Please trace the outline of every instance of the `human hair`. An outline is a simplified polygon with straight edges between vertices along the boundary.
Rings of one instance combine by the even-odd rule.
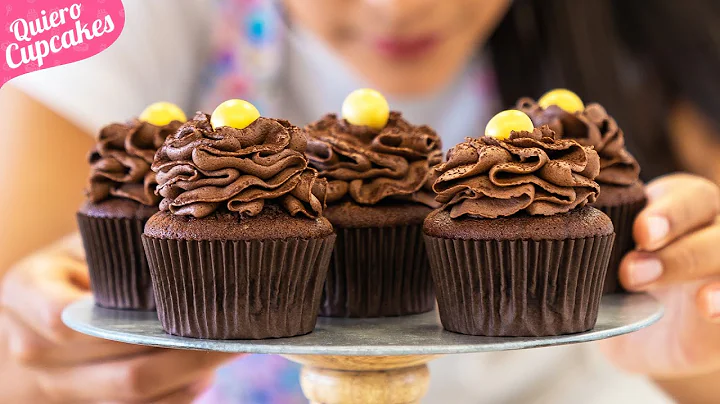
[[[643,178],[648,179],[677,169],[670,146],[667,127],[669,109],[680,99],[688,100],[720,128],[720,3],[715,0],[661,0],[643,1],[621,0],[516,0],[488,43],[497,72],[499,88],[503,102],[509,106],[522,96],[538,96],[550,88],[565,87],[578,93],[585,101],[598,101],[614,116],[625,132],[628,147],[637,157],[643,168]]]

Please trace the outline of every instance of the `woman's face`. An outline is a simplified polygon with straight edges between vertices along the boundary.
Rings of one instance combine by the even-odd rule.
[[[482,45],[506,11],[512,0],[284,0],[292,21],[308,29],[323,40],[378,90],[395,95],[417,95],[433,91],[448,83],[464,66],[477,47]]]

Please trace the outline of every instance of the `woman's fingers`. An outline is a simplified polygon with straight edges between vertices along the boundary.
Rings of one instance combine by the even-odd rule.
[[[163,350],[119,361],[110,361],[83,366],[79,366],[38,370],[37,375],[41,386],[46,394],[63,402],[148,402],[167,395],[210,377],[217,367],[234,356],[227,354],[189,351]]]
[[[8,350],[11,358],[17,362],[29,368],[47,368],[68,366],[106,360],[112,360],[152,352],[155,348],[120,343],[91,337],[79,336],[64,344],[59,345],[46,339],[39,335],[32,329],[25,324],[11,312],[7,311],[3,315],[3,329],[7,330]]]
[[[47,253],[36,255],[20,263],[7,274],[3,283],[2,298],[3,314],[7,329],[10,353],[15,360],[29,367],[55,367],[134,355],[151,351],[151,348],[130,345],[94,338],[75,332],[64,325],[61,318],[61,313],[67,305],[89,293],[83,286],[88,277],[87,268],[85,264],[65,254],[59,253]]]
[[[720,239],[720,222],[715,222],[714,224],[684,236],[663,248],[654,252],[642,251],[635,251],[628,254],[622,262],[619,275],[622,283],[628,290],[644,290],[669,285],[709,278],[720,274],[720,247],[718,243]]]
[[[199,381],[183,387],[177,390],[159,397],[154,397],[146,401],[154,404],[192,404],[198,396],[199,396],[209,388],[212,382],[212,378],[208,377]],[[99,401],[98,404],[134,404],[139,403],[138,401]]]
[[[153,404],[189,404],[193,402],[195,398],[196,398],[209,389],[213,381],[212,376],[199,379],[201,380],[194,382],[190,385],[168,395],[152,400]]]
[[[715,323],[720,323],[720,281],[715,281],[703,286],[698,292],[696,296],[696,303],[699,310],[706,318]]]
[[[89,296],[89,291],[78,286],[88,275],[86,266],[68,257],[51,255],[34,257],[19,264],[6,275],[2,287],[2,307],[11,311],[27,325],[45,339],[58,343],[63,343],[80,336],[64,325],[61,318],[61,313],[67,305],[81,298]]]
[[[60,248],[39,253],[18,264],[4,277],[0,296],[2,328],[6,333],[11,355],[35,375],[35,379],[45,395],[53,401],[62,402],[187,403],[206,386],[198,384],[210,377],[216,367],[234,356],[226,354],[168,350],[129,345],[97,339],[74,332],[62,324],[61,313],[67,305],[78,299],[89,295],[87,266]]]
[[[689,232],[712,223],[720,213],[720,191],[718,186],[708,180],[698,177],[685,174],[679,174],[661,178],[650,183],[647,187],[647,192],[649,200],[648,205],[638,216],[634,225],[633,234],[639,249],[645,251],[656,251]]]

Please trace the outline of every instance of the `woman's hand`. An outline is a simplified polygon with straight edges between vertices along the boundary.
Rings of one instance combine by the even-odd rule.
[[[649,202],[634,224],[634,236],[639,249],[628,254],[621,264],[620,277],[622,283],[629,291],[647,291],[665,304],[665,315],[657,324],[635,333],[602,342],[602,348],[615,364],[629,371],[643,373],[659,379],[671,379],[690,378],[720,371],[720,219],[720,189],[710,181],[688,174],[678,174],[660,178],[647,186]]]
[[[30,371],[36,385],[44,394],[43,402],[131,402],[180,403],[189,402],[206,388],[211,379],[214,369],[233,356],[225,354],[169,350],[130,345],[89,337],[70,330],[61,321],[61,313],[66,305],[89,294],[89,280],[86,266],[82,257],[82,247],[76,237],[59,245],[31,256],[17,265],[6,275],[2,287],[2,327],[7,337],[9,356]]]

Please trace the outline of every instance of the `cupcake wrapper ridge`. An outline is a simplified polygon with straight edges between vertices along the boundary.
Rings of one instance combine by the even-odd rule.
[[[475,240],[449,239],[425,236],[437,295],[440,318],[445,329],[463,334],[489,336],[548,336],[581,332],[592,329],[596,323],[605,275],[612,249],[614,234],[587,238],[560,240]]]
[[[117,309],[144,310],[155,310],[155,302],[150,274],[141,239],[146,219],[128,218],[101,218],[88,216],[82,213],[77,213],[77,220],[86,255],[92,290],[96,304],[102,307]]]
[[[331,234],[323,238],[313,239],[294,238],[277,240],[227,241],[207,241],[164,239],[143,236],[158,305],[158,316],[165,331],[173,335],[195,338],[214,339],[256,339],[288,337],[310,333],[314,329],[335,235]]]
[[[636,217],[645,206],[647,201],[644,199],[637,202],[615,206],[596,207],[611,218],[615,229],[616,237],[613,250],[608,267],[603,293],[607,294],[625,291],[620,284],[618,276],[619,268],[621,262],[624,256],[635,248],[635,242],[632,235],[634,222]]]
[[[431,311],[435,305],[435,297],[421,225],[413,225],[385,227],[351,228],[335,228],[338,236],[324,289],[323,302],[320,311],[320,316],[365,318],[409,315]]]

